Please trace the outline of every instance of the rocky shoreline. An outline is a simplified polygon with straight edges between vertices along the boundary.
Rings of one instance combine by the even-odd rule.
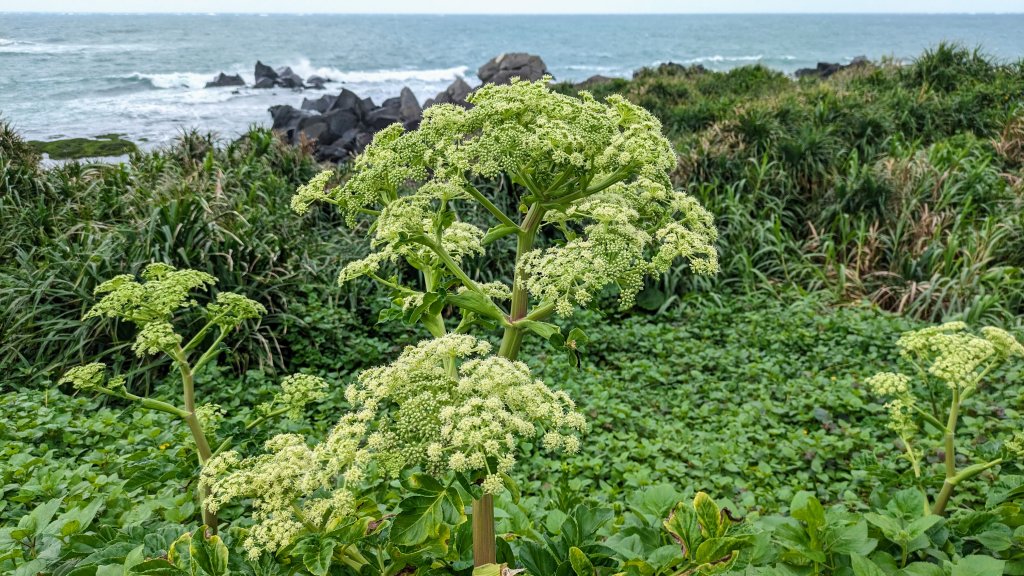
[[[376,132],[394,123],[400,123],[407,129],[417,129],[425,108],[444,103],[466,107],[468,97],[474,89],[460,76],[443,91],[421,103],[408,87],[403,87],[399,96],[387,99],[377,105],[371,98],[363,98],[344,87],[336,96],[326,95],[313,99],[305,98],[299,108],[288,105],[278,105],[270,108],[273,130],[279,132],[284,140],[292,144],[314,143],[317,160],[328,162],[340,162],[361,152],[371,141]],[[476,73],[482,84],[507,84],[515,77],[531,81],[539,80],[549,72],[540,56],[523,53],[510,53],[497,56],[481,66]],[[261,64],[257,63],[257,84],[270,85],[273,77],[265,74],[268,67],[263,67],[264,76],[260,76]],[[279,81],[291,83],[297,80],[276,70]],[[330,80],[316,77],[318,90]],[[312,83],[312,78],[305,81],[306,88]]]
[[[392,124],[399,123],[410,130],[418,127],[425,109],[442,103],[468,107],[467,99],[474,90],[486,84],[508,84],[514,76],[532,82],[550,74],[541,56],[525,53],[506,53],[492,58],[477,70],[478,86],[471,86],[462,76],[458,77],[444,90],[420,103],[410,88],[403,87],[398,96],[386,99],[379,104],[346,88],[337,93],[304,98],[298,109],[291,105],[274,105],[269,108],[273,129],[285,142],[295,145],[311,145],[318,160],[325,162],[343,162],[360,153],[371,141],[375,133]],[[274,68],[257,60],[251,85],[240,75],[221,72],[204,85],[207,89],[248,87],[261,90],[281,88],[300,93],[306,91],[324,91],[337,80],[316,75],[303,78],[288,67]],[[45,149],[55,159],[101,158],[115,155],[104,153],[115,148],[102,137],[95,139],[73,139],[33,143],[41,150]],[[870,64],[866,57],[858,56],[848,64],[819,62],[815,68],[798,69],[793,74],[795,79],[809,78],[826,79],[841,71]],[[634,72],[632,77],[653,72],[660,74],[697,74],[710,72],[700,64],[685,65],[669,61],[651,69],[643,68]],[[596,75],[573,85],[580,90],[623,79]],[[119,139],[119,143],[128,145],[117,149],[119,154],[135,151],[133,143]]]

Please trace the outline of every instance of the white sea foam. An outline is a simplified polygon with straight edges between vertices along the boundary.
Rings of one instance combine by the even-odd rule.
[[[27,54],[60,54],[83,53],[115,53],[149,51],[157,50],[156,46],[135,44],[77,44],[37,43],[28,41],[4,39],[0,39],[0,53]]]
[[[428,82],[440,82],[453,80],[459,76],[465,76],[469,70],[469,66],[458,66],[449,68],[429,69],[391,69],[369,70],[342,70],[328,66],[314,66],[309,60],[304,58],[297,63],[290,66],[295,73],[305,78],[316,75],[335,81],[350,83],[376,83],[409,81]]]
[[[123,78],[131,80],[148,82],[153,87],[159,89],[202,89],[206,83],[213,80],[215,73],[171,72],[173,73],[148,73],[134,72]]]
[[[682,63],[693,64],[700,63],[745,62],[759,61],[763,59],[763,54],[756,55],[730,56],[717,55],[703,56],[685,60]]]

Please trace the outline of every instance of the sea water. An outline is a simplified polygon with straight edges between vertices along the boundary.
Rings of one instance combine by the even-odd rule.
[[[118,133],[149,147],[165,143],[185,129],[197,128],[230,139],[254,124],[269,123],[268,107],[277,104],[299,105],[304,97],[320,95],[314,91],[203,88],[218,72],[238,73],[251,85],[256,60],[275,67],[288,66],[304,77],[316,74],[336,81],[326,86],[332,94],[344,87],[380,102],[408,85],[421,101],[441,91],[459,75],[475,85],[477,67],[502,52],[524,51],[541,55],[555,79],[579,81],[596,74],[627,77],[640,67],[671,61],[719,70],[757,63],[789,73],[825,61],[845,63],[857,56],[910,60],[941,41],[957,41],[1007,62],[1024,58],[1024,15],[668,15],[598,16],[286,15],[189,14],[171,15],[117,14],[32,14],[0,13],[0,115],[29,139],[48,139]]]

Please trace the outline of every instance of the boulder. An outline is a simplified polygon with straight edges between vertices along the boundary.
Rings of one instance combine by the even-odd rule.
[[[297,74],[289,67],[285,67],[277,70],[278,78],[277,82],[279,86],[286,88],[304,88],[304,83],[302,77]]]
[[[867,57],[862,55],[853,58],[849,64],[845,65],[837,63],[819,62],[815,68],[804,68],[796,70],[794,74],[797,78],[809,77],[823,79],[828,78],[840,71],[855,67],[868,66],[870,62]]]
[[[382,106],[370,112],[365,119],[365,124],[371,131],[375,132],[383,129],[390,125],[401,121],[399,106],[396,97],[394,104],[389,106]]]
[[[499,55],[480,67],[477,74],[482,83],[505,84],[509,83],[512,77],[518,77],[523,80],[534,81],[541,79],[548,71],[544,62],[539,56],[523,53],[508,53]]]
[[[403,87],[399,97],[399,117],[406,129],[411,130],[417,128],[422,118],[422,109],[417,99],[411,90],[407,87]]]
[[[377,108],[370,97],[366,97],[368,98],[361,99],[358,104],[358,108],[360,117],[364,119],[372,112]]]
[[[264,64],[260,61],[257,61],[255,68],[254,87],[259,88],[272,88],[278,83],[278,73],[272,68]]]
[[[579,90],[586,90],[596,86],[608,83],[616,80],[613,78],[601,75],[594,75],[581,82],[575,84],[574,87]]]
[[[344,87],[335,99],[334,103],[328,110],[350,110],[356,112],[359,110],[360,99],[358,95]]]
[[[305,84],[307,88],[320,90],[324,89],[326,83],[330,82],[330,80],[326,78],[317,75],[313,75],[306,79]]]
[[[359,119],[354,110],[348,109],[334,110],[322,115],[328,126],[329,136],[323,139],[326,142],[335,142],[342,138],[349,131],[356,130],[359,125]]]
[[[283,134],[286,141],[292,143],[296,142],[295,132],[303,120],[315,115],[307,111],[296,109],[289,105],[276,105],[269,108],[273,123],[272,129]]]
[[[292,138],[293,143],[299,143],[303,141],[319,141],[329,130],[328,124],[324,117],[319,115],[315,115],[306,117],[300,120],[297,126],[297,130]]]
[[[315,111],[322,114],[326,113],[335,104],[336,97],[328,95],[324,95],[319,98],[315,99],[304,98],[300,108],[303,110]]]
[[[222,72],[214,78],[214,80],[205,84],[205,88],[224,87],[241,86],[245,86],[245,82],[240,75],[232,75],[230,76]]]
[[[462,77],[458,77],[445,91],[440,93],[433,99],[428,99],[423,106],[424,109],[432,105],[446,103],[459,105],[464,107],[468,106],[466,99],[473,90],[465,81]]]

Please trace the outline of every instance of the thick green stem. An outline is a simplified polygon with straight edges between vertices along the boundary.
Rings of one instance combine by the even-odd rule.
[[[959,390],[954,387],[950,411],[944,433],[945,467],[945,480],[931,512],[940,515],[944,513],[956,484],[957,473],[955,459],[955,432],[959,414],[960,398]]]
[[[177,363],[182,380],[185,411],[184,419],[189,428],[196,446],[200,465],[204,465],[212,456],[212,451],[195,412],[194,371],[187,361],[183,350],[179,347],[174,356]],[[218,521],[217,516],[202,504],[209,492],[209,488],[201,488],[197,495],[204,524],[216,535]],[[218,338],[210,350],[214,349],[223,338]],[[222,330],[221,336],[225,335]]]
[[[496,564],[496,544],[494,524],[494,512],[493,497],[489,494],[484,494],[481,499],[473,501],[472,510],[473,554],[474,566],[478,567],[489,564]]]
[[[515,274],[514,279],[509,318],[511,325],[506,326],[498,355],[511,360],[517,359],[523,336],[523,329],[514,325],[516,321],[526,318],[528,313],[529,296],[525,287],[525,281],[521,276],[519,264],[522,257],[533,248],[534,241],[543,217],[544,209],[538,204],[532,205],[520,226],[521,230],[518,236]],[[496,563],[496,542],[493,499],[491,495],[484,495],[481,499],[473,501],[472,510],[473,556],[475,567]]]

